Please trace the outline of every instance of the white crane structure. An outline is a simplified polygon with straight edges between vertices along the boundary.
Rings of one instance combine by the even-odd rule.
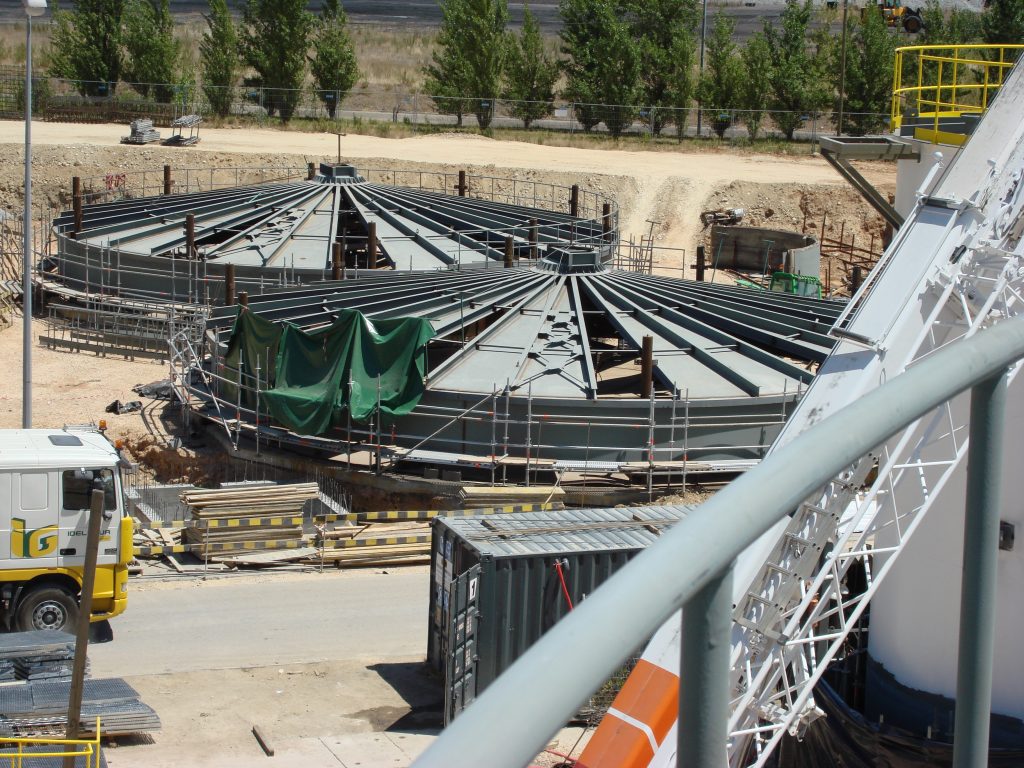
[[[968,420],[967,395],[963,395],[917,422],[836,477],[742,555],[735,567],[729,759],[731,766],[763,765],[785,734],[799,735],[819,714],[812,690],[889,574],[907,559],[913,535],[934,517],[963,531],[964,483]],[[1024,69],[1017,66],[961,151],[951,160],[938,157],[917,190],[916,199],[904,225],[832,330],[839,341],[769,453],[776,452],[809,428],[942,347],[1024,310]],[[625,710],[617,699],[602,727],[642,731],[655,756],[648,760],[638,751],[636,765],[673,766],[676,761],[676,726],[657,732],[658,704],[645,701],[643,717]],[[945,657],[956,654],[956,614],[959,604],[959,568],[955,559],[942,561],[943,583],[956,591],[920,598],[925,607],[952,606],[952,631],[938,620],[919,627],[918,633],[945,632]],[[677,615],[656,634],[642,656],[647,663],[678,676],[680,625]],[[1016,664],[1002,667],[994,696],[1009,714],[1024,715],[1024,677]],[[1018,568],[1000,582],[1001,599],[1020,595],[1024,574]],[[1010,374],[1009,413],[1020,415],[1024,402],[1014,367]],[[848,592],[845,577],[855,565],[864,567],[867,586],[863,591]],[[1021,432],[1010,429],[1004,453],[1010,461],[1022,457]],[[915,607],[903,603],[914,589],[896,587],[889,614]],[[947,695],[955,667],[937,674]],[[914,566],[935,560],[935,552],[916,552]],[[921,669],[934,669],[943,659],[916,658]],[[583,755],[587,766],[606,765],[597,752]],[[908,638],[904,655],[913,658],[921,648]],[[663,696],[661,721],[676,700]],[[872,640],[883,619],[877,615],[872,622]],[[1020,482],[1019,474],[1008,473],[1008,483]],[[1007,628],[1019,636],[1015,620]]]

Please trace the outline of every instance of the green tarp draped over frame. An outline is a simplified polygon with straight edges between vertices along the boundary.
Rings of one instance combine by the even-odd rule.
[[[257,363],[265,372],[268,360],[274,361],[270,373],[261,373],[261,400],[276,422],[299,434],[320,435],[345,422],[345,409],[350,409],[353,421],[364,422],[378,409],[378,380],[380,411],[395,416],[407,414],[418,404],[424,390],[426,342],[435,335],[428,321],[417,318],[406,318],[370,320],[356,310],[339,309],[334,324],[308,333],[293,324],[275,324],[247,311],[240,311],[235,322],[225,358],[228,379],[235,376],[240,361],[244,379],[255,375]]]

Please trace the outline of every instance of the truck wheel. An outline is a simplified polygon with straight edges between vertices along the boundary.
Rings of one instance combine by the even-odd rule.
[[[21,601],[16,611],[16,626],[19,631],[44,630],[60,630],[72,632],[77,622],[78,606],[75,598],[64,589],[57,587],[44,587],[30,591]]]
[[[921,18],[915,15],[906,16],[903,23],[904,30],[910,34],[917,34],[922,28],[923,24]]]

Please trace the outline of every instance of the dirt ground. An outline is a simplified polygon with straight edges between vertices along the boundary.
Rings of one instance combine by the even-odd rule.
[[[363,168],[454,172],[461,167],[470,173],[570,185],[612,196],[619,204],[623,239],[638,242],[653,231],[657,266],[664,272],[677,274],[693,257],[694,249],[703,237],[698,214],[708,208],[741,207],[747,211],[745,223],[799,229],[805,220],[817,228],[825,211],[827,236],[856,235],[858,245],[868,246],[873,233],[879,240],[883,222],[820,156],[773,156],[712,150],[701,152],[632,151],[570,148],[494,140],[477,135],[452,133],[393,139],[355,135],[342,137],[341,158]],[[90,177],[141,170],[158,170],[166,163],[177,169],[216,167],[291,167],[337,158],[336,135],[226,128],[204,130],[198,148],[141,147],[120,145],[126,126],[35,123],[33,129],[34,199],[69,206],[71,176]],[[5,120],[0,126],[0,207],[19,210],[22,198],[22,124]],[[891,163],[862,163],[857,167],[883,194],[895,191],[895,165]]]
[[[571,184],[610,195],[620,202],[623,237],[637,240],[653,229],[660,270],[678,275],[686,266],[702,236],[699,213],[706,208],[741,207],[747,210],[747,223],[798,229],[807,221],[818,227],[825,212],[827,234],[834,237],[840,228],[863,244],[881,233],[881,221],[819,156],[797,157],[575,149],[505,142],[461,134],[395,139],[355,136],[343,137],[342,157],[361,167],[439,169]],[[37,200],[67,206],[72,175],[85,177],[162,167],[291,167],[336,156],[336,136],[239,129],[204,130],[199,149],[119,146],[125,126],[40,124],[34,126],[34,187]],[[180,764],[174,745],[196,728],[212,728],[223,735],[223,758],[208,765],[246,765],[259,760],[248,731],[217,721],[217,697],[227,689],[243,699],[264,700],[262,716],[280,737],[299,738],[316,732],[318,725],[304,710],[306,685],[342,685],[356,670],[312,662],[294,670],[246,669],[158,676],[132,681],[163,717],[164,733],[134,757],[130,745],[108,752],[108,762],[119,766]],[[167,377],[166,364],[49,351],[37,345],[33,349],[34,425],[55,427],[107,418],[112,436],[161,443],[163,432],[155,404],[147,401],[141,413],[118,416],[103,413],[114,399],[135,400],[130,387]],[[18,427],[21,422],[21,337],[19,317],[13,326],[0,331],[0,356],[7,375],[0,377],[0,427]],[[0,207],[18,210],[21,206],[21,123],[0,121]],[[895,166],[869,163],[861,172],[884,193],[895,190]],[[385,696],[367,702],[366,710],[396,706]],[[277,685],[280,680],[301,681],[303,685]],[[37,336],[43,323],[35,321]]]

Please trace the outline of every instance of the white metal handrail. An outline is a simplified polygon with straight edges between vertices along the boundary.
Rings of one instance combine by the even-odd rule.
[[[1011,319],[940,349],[862,398],[812,427],[703,504],[608,581],[535,644],[473,703],[415,763],[424,768],[479,764],[517,766],[527,764],[587,698],[624,662],[628,654],[682,607],[690,616],[702,611],[711,621],[684,623],[679,763],[706,766],[725,765],[729,707],[728,647],[731,618],[730,587],[732,562],[753,542],[820,489],[890,437],[967,389],[974,389],[972,406],[985,418],[972,421],[971,473],[997,476],[1001,446],[997,429],[980,428],[1000,424],[1006,369],[1024,357],[1024,319]],[[988,734],[959,729],[960,722],[977,724],[988,716],[988,701],[982,694],[963,698],[958,716],[957,751],[978,753],[978,740]],[[995,595],[970,594],[972,580],[965,577],[964,602],[993,604]],[[705,652],[698,657],[686,654],[686,648],[715,646],[726,650],[726,654]],[[686,635],[703,631],[703,642],[687,643]],[[687,715],[687,706],[705,713],[697,722]],[[961,652],[985,653],[982,642]],[[997,499],[986,496],[985,506],[998,508]],[[970,554],[965,551],[965,572],[972,569]],[[726,625],[713,626],[716,615]],[[987,648],[990,675],[992,650]]]

